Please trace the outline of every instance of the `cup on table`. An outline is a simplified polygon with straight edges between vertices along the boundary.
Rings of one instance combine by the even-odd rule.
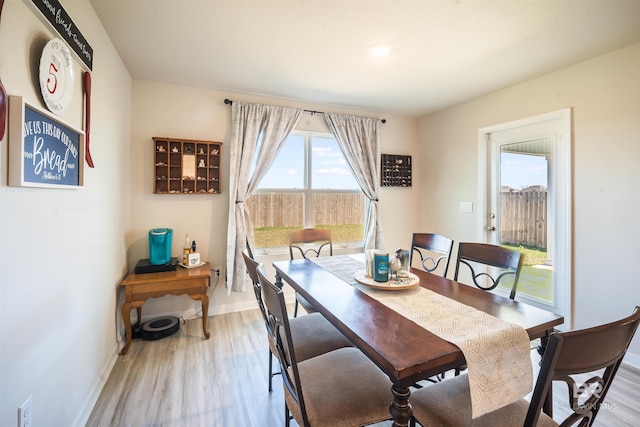
[[[374,281],[381,282],[387,282],[389,279],[389,255],[387,252],[377,251],[374,255],[373,271],[373,275]]]

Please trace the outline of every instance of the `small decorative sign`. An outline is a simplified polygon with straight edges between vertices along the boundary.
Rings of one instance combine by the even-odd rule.
[[[66,42],[77,56],[86,69],[91,71],[93,62],[93,50],[73,21],[59,2],[58,0],[23,0],[32,10],[37,11],[36,15],[38,15],[58,33]]]
[[[66,188],[77,188],[83,186],[85,147],[84,133],[70,127],[49,113],[27,104],[18,96],[9,96],[9,185],[25,187]]]

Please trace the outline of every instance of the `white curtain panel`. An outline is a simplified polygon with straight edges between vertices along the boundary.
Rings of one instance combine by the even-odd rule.
[[[325,120],[331,131],[339,143],[358,184],[369,201],[368,208],[365,218],[365,227],[364,250],[371,249],[384,249],[384,237],[379,210],[378,195],[380,187],[380,159],[381,161],[379,130],[380,121],[376,119],[329,113],[325,113]]]
[[[270,167],[280,147],[290,133],[295,127],[303,111],[298,109],[233,101],[232,107],[232,122],[230,152],[229,205],[227,244],[227,293],[246,291],[247,275],[242,253],[248,242],[253,250],[254,246],[253,227],[250,214],[244,202],[253,192]]]

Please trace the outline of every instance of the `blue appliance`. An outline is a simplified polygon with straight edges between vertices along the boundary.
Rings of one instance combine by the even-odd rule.
[[[149,230],[149,252],[150,254],[149,261],[151,265],[159,265],[168,264],[171,260],[172,236],[172,229],[166,228],[157,228]]]

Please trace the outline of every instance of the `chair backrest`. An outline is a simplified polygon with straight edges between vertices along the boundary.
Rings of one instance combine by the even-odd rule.
[[[412,265],[414,251],[420,256],[420,262],[423,269],[430,273],[434,272],[443,262],[444,268],[443,277],[446,277],[448,270],[449,262],[453,246],[453,240],[439,234],[423,233],[414,233],[412,239],[410,255],[410,265]]]
[[[259,264],[250,254],[249,248],[243,250],[243,256],[247,269],[249,275],[252,281],[255,297],[259,308],[261,312],[266,325],[268,330],[269,327],[267,319],[267,314],[264,305],[262,297],[261,285],[260,285],[257,273],[257,271]]]
[[[268,322],[270,327],[270,336],[277,351],[277,356],[280,363],[283,382],[288,391],[299,406],[304,426],[309,425],[308,418],[300,384],[300,378],[298,370],[297,361],[290,328],[284,295],[282,289],[274,284],[266,278],[263,265],[260,265],[257,270],[258,277],[263,291],[263,296],[267,311]]]
[[[328,245],[329,255],[333,255],[331,236],[331,231],[328,229],[304,228],[306,229],[294,230],[289,233],[289,249],[291,261],[294,259],[294,249],[298,250],[303,258],[315,257],[319,257],[323,249]],[[317,246],[313,248],[308,248],[303,245],[316,244]]]
[[[510,294],[510,299],[515,299],[516,292],[522,266],[523,258],[520,252],[496,245],[481,243],[459,243],[458,252],[454,280],[458,281],[459,270],[461,263],[469,267],[474,284],[479,288],[485,290],[491,290],[497,287],[502,279],[506,276],[514,275],[513,282]],[[477,272],[475,270],[479,264],[496,267],[502,270],[495,277],[485,271]]]
[[[594,421],[640,322],[640,307],[636,307],[632,315],[618,321],[586,329],[552,334],[541,363],[541,369],[533,393],[524,426],[535,426],[549,389],[554,381],[563,381],[568,385],[569,395],[569,405],[572,412],[566,420],[567,425],[575,425],[580,420],[579,426],[591,426]],[[588,374],[594,376],[582,383],[575,381],[570,375]]]

